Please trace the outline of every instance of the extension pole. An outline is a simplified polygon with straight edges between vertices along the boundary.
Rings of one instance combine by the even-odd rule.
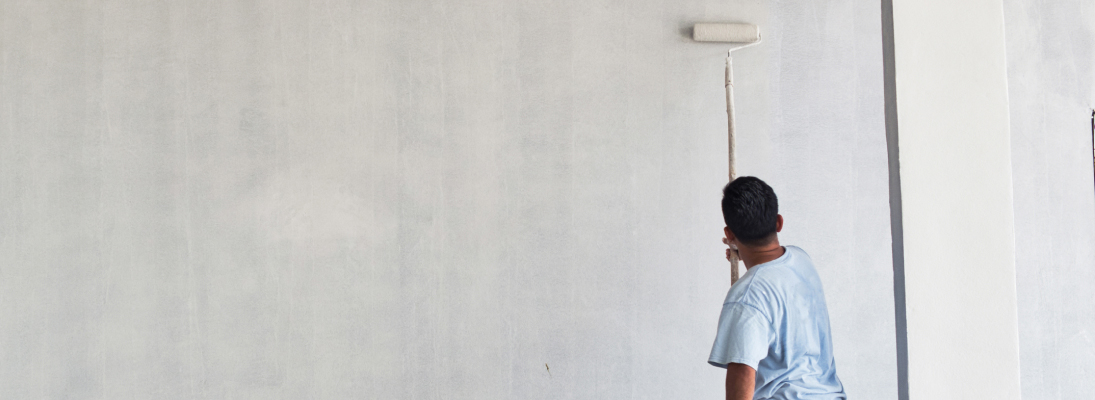
[[[693,40],[700,42],[712,42],[735,43],[740,44],[728,50],[726,62],[725,84],[727,100],[729,160],[729,178],[731,182],[736,178],[735,155],[735,140],[734,136],[735,124],[733,97],[732,64],[731,51],[759,44],[761,39],[758,26],[750,24],[730,23],[698,23],[693,26]],[[731,252],[730,260],[731,266],[731,283],[735,283],[739,279],[738,256],[736,249]]]
[[[736,153],[735,152],[735,138],[734,134],[735,126],[735,119],[733,95],[732,62],[731,51],[727,51],[725,77],[725,85],[727,106],[728,126],[729,181],[732,182],[737,176],[735,164]],[[739,277],[739,257],[735,248],[729,260],[731,265],[731,284],[735,284]]]

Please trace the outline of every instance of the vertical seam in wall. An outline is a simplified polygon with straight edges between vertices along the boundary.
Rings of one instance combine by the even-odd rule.
[[[1004,86],[1005,104],[1007,108],[1005,114],[1007,119],[1005,124],[1007,136],[1005,142],[1008,148],[1007,153],[1009,167],[1007,169],[1008,176],[1007,183],[1012,217],[1011,238],[1013,252],[1012,256],[1013,268],[1012,276],[1013,280],[1013,290],[1015,301],[1012,311],[1015,323],[1013,330],[1015,345],[1016,366],[1014,379],[1018,386],[1020,399],[1022,394],[1022,352],[1019,328],[1018,295],[1017,254],[1018,245],[1015,231],[1016,227],[1014,160],[1012,151],[1011,118],[1011,102],[1010,81],[1008,75],[1008,62],[1006,18],[1003,2],[1000,2],[998,9],[1001,23],[1000,27],[1001,43],[1003,50],[1002,64],[1004,65],[1004,73],[1002,79]]]
[[[884,75],[885,120],[888,160],[890,211],[895,314],[896,351],[898,382],[898,400],[909,400],[908,369],[908,347],[903,244],[902,205],[899,154],[894,42],[894,25],[893,0],[882,0],[882,35]]]

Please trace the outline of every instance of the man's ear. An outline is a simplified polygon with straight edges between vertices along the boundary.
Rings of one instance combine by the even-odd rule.
[[[782,230],[783,224],[783,219],[782,215],[777,214],[776,227],[776,232],[780,232]]]
[[[724,227],[724,232],[725,236],[728,241],[728,242],[732,242],[736,240],[736,238],[732,232],[728,227]]]

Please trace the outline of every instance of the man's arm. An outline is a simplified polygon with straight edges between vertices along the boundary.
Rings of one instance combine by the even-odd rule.
[[[726,396],[726,400],[753,400],[755,381],[755,370],[748,365],[736,363],[727,363]]]

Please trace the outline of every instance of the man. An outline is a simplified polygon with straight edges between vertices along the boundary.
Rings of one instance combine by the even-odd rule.
[[[710,364],[727,369],[726,388],[728,400],[768,399],[791,399],[828,400],[847,399],[836,373],[833,355],[828,314],[820,280],[809,256],[796,246],[780,246],[777,234],[783,227],[783,218],[778,213],[777,197],[771,187],[756,177],[740,177],[727,185],[723,191],[722,208],[726,225],[724,243],[728,244],[727,259],[736,250],[747,271],[729,290],[723,306],[717,334],[709,360]]]

